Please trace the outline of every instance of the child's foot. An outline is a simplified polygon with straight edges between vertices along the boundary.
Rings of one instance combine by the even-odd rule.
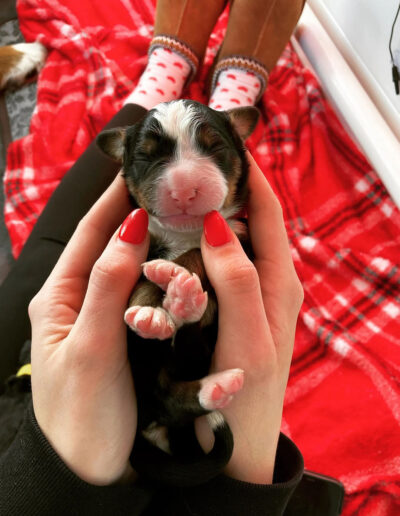
[[[212,93],[209,102],[209,106],[214,109],[224,111],[243,106],[250,106],[255,105],[263,93],[266,87],[268,77],[268,73],[266,69],[262,64],[250,59],[240,56],[232,56],[219,61],[213,73],[212,88]]]
[[[183,89],[187,82],[194,74],[197,68],[197,58],[187,46],[173,38],[162,36],[157,36],[151,43],[148,63],[134,91],[125,99],[124,104],[131,103],[139,104],[147,109],[151,109],[161,102],[167,102],[180,98]]]

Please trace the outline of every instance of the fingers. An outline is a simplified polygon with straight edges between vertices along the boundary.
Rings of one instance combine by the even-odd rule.
[[[223,359],[223,363],[218,362],[218,368],[227,368],[242,367],[246,364],[254,364],[265,358],[265,354],[269,354],[274,351],[264,308],[257,271],[243,250],[239,241],[218,212],[213,212],[205,217],[204,228],[204,233],[201,244],[202,255],[207,275],[216,293],[218,301],[218,317],[219,323],[217,352]],[[272,344],[267,348],[259,345],[260,342]]]
[[[99,256],[114,232],[131,210],[128,193],[122,176],[118,175],[110,186],[89,211],[86,216],[82,219],[45,284],[57,285],[65,279],[86,282],[94,263]]]
[[[277,344],[291,342],[294,334],[297,318],[303,299],[303,290],[295,270],[291,254],[282,211],[279,201],[252,156],[247,151],[247,157],[250,164],[249,184],[250,194],[248,209],[248,221],[251,240],[255,256],[255,265],[259,274],[265,308],[272,332]],[[287,352],[291,352],[290,346]]]
[[[141,273],[141,264],[146,260],[149,244],[149,236],[147,232],[148,220],[147,213],[142,209],[137,209],[128,216],[118,231],[114,234],[104,251],[94,264],[90,276],[84,301],[78,317],[70,335],[76,332],[82,339],[82,335],[100,335],[102,341],[115,342],[113,335],[118,333],[124,325],[123,315],[128,303],[131,292]]]
[[[250,197],[248,211],[248,219],[253,249],[257,259],[279,264],[291,269],[293,265],[281,207],[278,200],[264,175],[249,152],[246,152],[250,167],[249,181]]]

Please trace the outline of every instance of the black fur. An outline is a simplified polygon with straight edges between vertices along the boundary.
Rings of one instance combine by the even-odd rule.
[[[127,328],[128,349],[134,377],[138,401],[138,431],[131,457],[131,462],[138,473],[163,483],[180,486],[193,485],[204,482],[218,474],[230,458],[233,448],[233,438],[228,425],[224,423],[214,430],[215,444],[210,453],[206,456],[197,442],[194,432],[193,422],[196,417],[207,412],[195,402],[199,379],[207,376],[217,336],[218,315],[216,297],[206,277],[199,249],[193,249],[174,260],[190,270],[194,269],[201,279],[204,290],[208,291],[209,303],[208,310],[213,317],[181,327],[172,341],[142,339]],[[146,118],[134,126],[119,130],[104,131],[97,139],[100,148],[123,164],[123,169],[134,207],[144,205],[141,193],[145,192],[146,208],[150,214],[154,213],[151,188],[145,186],[151,178],[161,172],[175,151],[175,141],[162,133],[160,123],[149,113]],[[232,204],[241,208],[246,203],[248,167],[242,140],[231,122],[236,115],[217,112],[193,101],[182,101],[195,107],[201,122],[197,127],[196,139],[199,151],[205,155],[211,157],[229,180],[233,178],[235,169],[237,174]],[[19,377],[13,376],[7,382],[6,392],[0,397],[0,452],[5,451],[14,438],[31,397],[29,375]],[[141,433],[154,422],[168,427],[168,439],[172,455],[167,454],[149,443]],[[148,259],[167,258],[170,250],[166,242],[152,235]],[[251,110],[239,112],[239,118],[250,118],[243,125],[242,139],[252,131],[256,118]],[[165,292],[152,283],[152,301],[148,304],[155,307],[161,303]],[[30,342],[24,346],[21,356],[21,365],[30,362]],[[250,255],[251,251],[249,243],[244,236],[242,243]],[[143,277],[142,283],[149,282]]]
[[[200,406],[197,396],[200,388],[199,380],[208,374],[217,336],[218,317],[216,296],[206,276],[199,249],[193,249],[173,261],[198,274],[209,297],[208,312],[212,312],[197,323],[185,325],[177,331],[172,340],[144,340],[128,329],[128,346],[138,399],[138,432],[131,460],[134,467],[141,474],[162,482],[180,486],[201,483],[217,475],[228,462],[233,450],[233,437],[226,422],[215,430],[215,444],[211,452],[206,456],[197,443],[194,433],[193,420],[209,412]],[[176,148],[176,141],[163,131],[162,125],[153,115],[154,111],[150,111],[146,117],[136,125],[125,129],[121,149],[121,133],[113,130],[99,136],[98,144],[106,152],[122,163],[127,185],[135,204],[145,208],[151,216],[158,213],[153,185],[155,178],[160,177],[173,158]],[[248,165],[242,140],[231,121],[242,123],[241,129],[251,132],[254,127],[256,117],[253,110],[235,110],[234,115],[215,111],[194,101],[182,101],[185,106],[195,108],[193,130],[196,134],[196,147],[201,154],[213,160],[232,187],[234,194],[229,202],[239,209],[245,205],[247,198]],[[172,455],[166,453],[148,443],[140,433],[151,425],[165,426]],[[138,303],[144,306],[161,306],[164,292],[143,277],[134,291],[148,289],[147,301]],[[170,250],[165,241],[152,234],[148,259],[167,258]],[[248,241],[243,237],[245,245],[249,248]],[[110,152],[113,148],[119,151]]]

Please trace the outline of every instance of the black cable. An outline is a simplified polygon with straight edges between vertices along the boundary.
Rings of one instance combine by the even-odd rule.
[[[397,9],[396,15],[393,22],[392,29],[390,33],[389,46],[390,57],[392,61],[392,77],[394,84],[394,88],[396,92],[396,96],[400,94],[400,89],[399,85],[400,81],[400,73],[395,62],[394,63],[392,48],[392,42],[394,30],[400,11],[400,3]]]
[[[393,54],[392,51],[391,47],[394,30],[400,11],[400,2],[392,25],[390,37],[389,42],[389,50],[391,58],[392,64],[392,78],[394,83],[396,94],[399,95],[400,91],[399,84],[400,78],[400,74],[399,70],[394,62]]]
[[[398,16],[400,12],[400,3],[399,5],[396,14],[395,18],[392,25],[390,38],[389,43],[389,50],[391,57],[392,63],[394,62],[391,47],[394,30],[397,20]]]

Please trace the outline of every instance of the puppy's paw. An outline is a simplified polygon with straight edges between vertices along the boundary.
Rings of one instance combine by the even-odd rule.
[[[233,398],[234,394],[243,388],[244,378],[244,371],[241,369],[231,369],[222,372],[213,374],[206,377],[201,380],[201,388],[198,395],[200,404],[204,409],[211,410],[219,409],[223,408],[229,404]]]
[[[172,337],[176,330],[175,324],[168,313],[162,307],[152,307],[134,306],[127,309],[124,316],[124,319],[127,325],[136,333],[143,338],[164,340]]]
[[[207,293],[203,291],[200,280],[196,274],[192,274],[183,267],[177,265],[173,262],[159,259],[148,262],[144,264],[143,269],[144,275],[151,281],[155,283],[167,292],[163,301],[163,307],[170,315],[178,328],[185,323],[197,322],[201,319],[207,306],[208,299]]]
[[[177,276],[181,272],[187,270],[182,267],[171,261],[166,260],[162,259],[156,259],[147,262],[143,264],[143,273],[148,280],[156,284],[165,291],[166,291],[170,282],[172,278]]]
[[[163,306],[168,312],[179,327],[185,323],[191,323],[199,321],[203,315],[207,306],[208,298],[207,293],[203,291],[200,280],[196,274],[192,274],[184,269],[178,275],[172,278],[167,289],[166,295],[163,301]]]

